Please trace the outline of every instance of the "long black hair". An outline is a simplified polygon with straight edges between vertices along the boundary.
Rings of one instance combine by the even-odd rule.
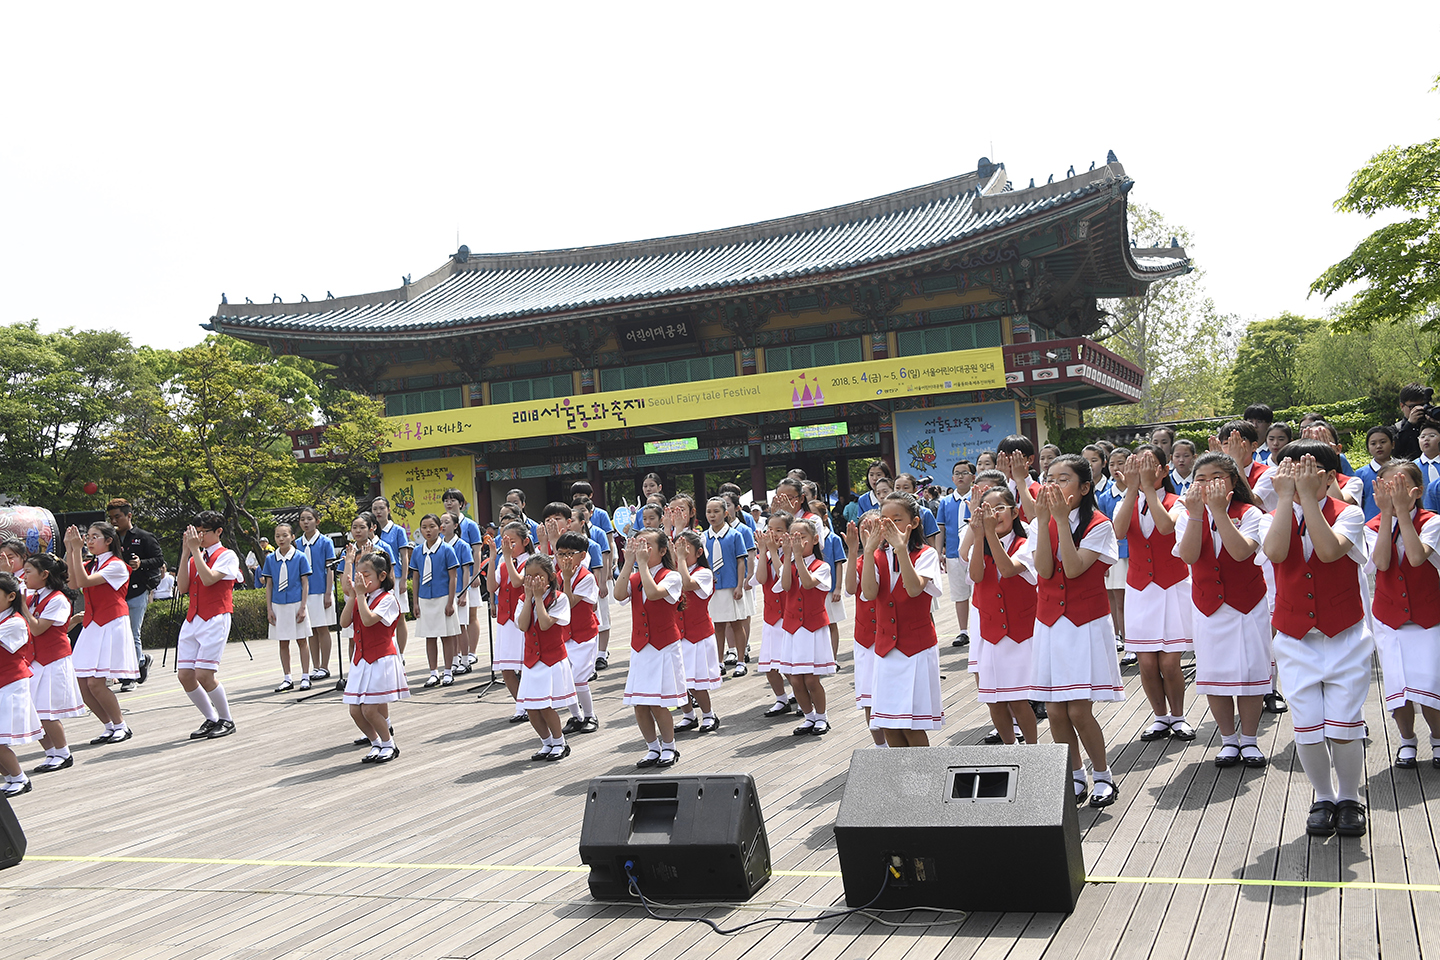
[[[65,562],[52,554],[40,553],[26,558],[25,565],[33,567],[44,579],[45,588],[61,593],[73,604],[76,598],[75,592],[68,587],[68,574]]]
[[[1054,470],[1057,465],[1067,466],[1074,472],[1079,482],[1087,488],[1081,496],[1078,506],[1078,524],[1071,534],[1077,548],[1082,541],[1095,513],[1099,509],[1094,489],[1093,472],[1089,463],[1084,457],[1074,454],[1063,454],[1051,461],[1048,470]],[[1056,518],[1058,530],[1060,518]]]

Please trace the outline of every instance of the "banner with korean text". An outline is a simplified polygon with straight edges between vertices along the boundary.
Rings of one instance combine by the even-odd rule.
[[[443,510],[442,496],[445,490],[456,487],[464,494],[468,505],[466,513],[474,519],[474,460],[470,455],[382,464],[382,491],[390,501],[393,520],[409,530],[412,540],[417,538],[419,519],[427,513],[440,514]]]
[[[387,417],[391,450],[402,451],[478,442],[564,434],[705,419],[721,415],[739,415],[931,394],[1005,388],[1003,350],[997,347],[829,366],[558,398],[549,400],[470,407],[404,417]]]
[[[897,468],[902,472],[932,476],[941,487],[951,486],[951,473],[954,463],[962,459],[974,464],[979,453],[987,450],[993,452],[1001,439],[1018,431],[1017,405],[1013,400],[989,403],[929,408],[901,411],[894,414],[894,426]]]

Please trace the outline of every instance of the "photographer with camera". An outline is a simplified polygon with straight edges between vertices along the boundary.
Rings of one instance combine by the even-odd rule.
[[[141,632],[151,592],[160,582],[165,561],[157,540],[152,534],[132,525],[132,505],[124,498],[114,498],[107,505],[107,514],[110,524],[114,526],[120,537],[122,559],[127,563],[132,571],[126,597],[139,670],[139,680],[122,679],[119,692],[131,692],[137,683],[145,683],[152,660],[141,648]]]
[[[1410,383],[1400,389],[1399,402],[1402,417],[1394,424],[1395,440],[1393,456],[1414,461],[1421,455],[1419,433],[1426,421],[1440,419],[1440,411],[1432,407],[1433,389],[1418,383]]]

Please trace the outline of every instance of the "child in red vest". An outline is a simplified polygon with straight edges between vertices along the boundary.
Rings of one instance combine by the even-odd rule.
[[[1045,698],[1052,738],[1069,746],[1075,802],[1082,803],[1088,796],[1093,807],[1109,806],[1118,794],[1108,768],[1103,729],[1093,716],[1093,701],[1123,701],[1125,694],[1114,647],[1114,632],[1105,585],[1106,569],[1118,560],[1117,542],[1110,522],[1096,504],[1089,462],[1077,455],[1062,455],[1051,462],[1039,496],[1033,546],[1033,565],[1037,575],[1037,621],[1032,641],[1033,684],[1036,695]],[[1091,796],[1080,753],[1081,744],[1093,763],[1094,790]]]
[[[1289,700],[1297,753],[1317,796],[1305,828],[1310,835],[1364,835],[1366,828],[1366,810],[1360,794],[1364,772],[1364,703],[1368,689],[1373,640],[1366,622],[1359,570],[1367,562],[1363,511],[1326,495],[1340,468],[1339,456],[1328,442],[1303,438],[1284,447],[1272,472],[1278,508],[1262,521],[1262,547],[1275,569],[1276,601],[1271,620],[1276,629],[1273,647],[1279,675]]]
[[[1365,535],[1377,581],[1372,607],[1375,641],[1383,672],[1385,706],[1394,719],[1401,738],[1395,764],[1403,769],[1417,766],[1417,739],[1415,733],[1415,709],[1418,704],[1429,726],[1433,765],[1440,769],[1440,568],[1440,516],[1420,508],[1422,475],[1419,466],[1409,461],[1391,461],[1379,470],[1372,489],[1379,514],[1368,522]]]
[[[131,632],[126,599],[130,569],[117,554],[121,543],[118,532],[109,523],[95,523],[89,527],[83,541],[77,527],[71,526],[64,535],[70,587],[83,591],[84,601],[83,626],[74,646],[73,665],[85,705],[105,724],[104,732],[89,742],[96,744],[119,743],[131,738],[133,732],[124,721],[117,698],[107,685],[107,681],[139,678],[139,668]],[[94,558],[87,564],[81,559],[86,546]]]
[[[0,770],[4,775],[4,786],[0,790],[0,796],[11,798],[30,791],[33,786],[23,771],[12,747],[41,738],[42,727],[31,698],[30,678],[32,674],[26,652],[30,642],[29,634],[22,612],[25,603],[21,587],[13,575],[7,572],[0,572]]]
[[[939,555],[925,543],[918,503],[909,494],[893,493],[881,500],[881,518],[864,547],[871,560],[865,564],[861,584],[861,599],[875,602],[876,628],[874,651],[875,661],[870,729],[884,731],[889,747],[929,746],[928,731],[939,729],[943,722],[936,627],[931,613],[932,601],[941,595]]]
[[[1266,583],[1256,555],[1259,548],[1261,520],[1264,514],[1234,458],[1224,452],[1209,452],[1197,460],[1193,482],[1184,499],[1185,509],[1177,520],[1175,556],[1190,566],[1194,609],[1195,691],[1207,696],[1209,708],[1222,736],[1222,745],[1213,762],[1220,768],[1243,764],[1261,768],[1268,762],[1257,742],[1258,725],[1263,706],[1263,696],[1271,690],[1272,648]]]
[[[556,555],[559,567],[560,589],[564,591],[570,606],[570,617],[566,647],[576,693],[576,701],[569,708],[572,715],[563,728],[563,735],[594,733],[599,727],[588,680],[595,671],[600,624],[600,584],[588,565],[590,541],[586,535],[571,530],[561,535],[556,542]]]
[[[623,703],[632,706],[648,752],[637,763],[637,767],[670,767],[679,761],[679,754],[674,741],[674,725],[670,710],[684,703],[686,698],[681,648],[682,612],[679,608],[683,590],[681,576],[673,569],[668,538],[662,529],[644,529],[625,541],[625,566],[616,587],[616,601],[632,605],[632,652]]]
[[[826,604],[831,588],[831,569],[824,557],[816,521],[797,519],[792,523],[783,547],[779,581],[775,588],[785,597],[782,625],[787,660],[782,667],[806,720],[792,731],[794,735],[822,736],[830,731],[821,676],[835,673],[836,665],[829,635],[829,619]]]
[[[1027,744],[1038,742],[1037,718],[1031,705],[1033,670],[1030,640],[1034,632],[1037,597],[1032,551],[1022,551],[1029,535],[1020,520],[1017,500],[1005,485],[990,487],[973,507],[971,517],[970,578],[975,587],[971,598],[979,613],[979,635],[984,652],[977,675],[980,701],[987,704],[998,736],[1006,743],[1014,743],[1017,724]]]
[[[534,548],[528,526],[519,520],[503,524],[498,550],[489,535],[484,542],[491,548],[492,563],[487,571],[487,582],[493,598],[496,620],[492,668],[500,671],[507,689],[516,702],[515,712],[509,722],[514,723],[526,720],[526,713],[518,702],[519,679],[524,657],[524,633],[514,621],[514,612],[523,595],[523,568]]]
[[[523,595],[515,611],[515,622],[524,633],[524,670],[520,678],[518,701],[525,709],[531,724],[542,741],[542,748],[530,758],[537,761],[560,761],[572,752],[565,740],[558,710],[577,703],[574,680],[566,648],[571,612],[567,593],[563,590],[550,557],[538,554],[528,558],[524,568]]]
[[[772,719],[788,716],[792,710],[786,697],[782,669],[788,659],[783,628],[784,608],[783,594],[773,588],[779,583],[782,545],[794,518],[789,512],[779,511],[770,516],[765,530],[756,533],[757,556],[753,576],[749,582],[761,593],[763,618],[757,669],[766,675],[775,697],[775,702],[761,716]]]
[[[849,523],[844,536],[847,554],[853,561],[845,566],[845,591],[855,598],[854,671],[855,700],[857,708],[864,712],[868,729],[871,713],[875,662],[874,647],[876,632],[876,612],[875,601],[862,599],[860,586],[868,554],[860,548],[862,541],[869,541],[881,515],[879,510],[873,509],[860,515],[857,522]],[[870,729],[874,745],[883,748],[888,746],[883,729]]]
[[[1196,739],[1193,727],[1184,719],[1185,680],[1181,666],[1181,653],[1193,649],[1191,584],[1187,565],[1174,554],[1176,521],[1183,508],[1173,488],[1164,450],[1154,444],[1138,445],[1123,470],[1128,486],[1112,520],[1116,537],[1126,539],[1130,551],[1125,591],[1127,629],[1125,651],[1137,654],[1141,681],[1155,717],[1140,735],[1142,742],[1172,737],[1185,741]]]
[[[671,543],[671,560],[682,581],[683,596],[681,653],[688,696],[681,721],[674,726],[677,732],[693,730],[704,734],[718,729],[721,720],[713,709],[710,691],[719,689],[722,683],[722,672],[715,626],[709,611],[710,602],[715,593],[715,579],[705,554],[704,541],[695,530],[680,530]],[[694,714],[694,704],[699,706],[702,716],[697,720]]]
[[[234,734],[235,727],[224,688],[217,679],[221,658],[229,635],[235,582],[243,580],[239,557],[219,542],[225,526],[223,516],[215,511],[202,511],[185,533],[178,568],[184,575],[177,585],[178,594],[189,594],[189,608],[177,642],[177,677],[182,687],[205,719],[201,727],[190,735],[190,739],[216,739]]]
[[[75,675],[67,627],[72,611],[72,603],[67,592],[64,564],[55,556],[39,554],[25,561],[23,582],[29,591],[25,608],[21,612],[29,630],[32,652],[31,695],[44,732],[41,741],[47,757],[32,773],[46,773],[70,767],[73,763],[63,726],[63,720],[84,715],[85,709]]]
[[[352,718],[370,745],[370,751],[360,760],[364,763],[388,763],[400,755],[389,722],[389,703],[409,697],[408,683],[395,641],[396,622],[401,615],[389,555],[381,549],[360,557],[352,544],[347,551],[341,579],[346,601],[340,620],[341,626],[353,628],[352,667],[342,696]]]

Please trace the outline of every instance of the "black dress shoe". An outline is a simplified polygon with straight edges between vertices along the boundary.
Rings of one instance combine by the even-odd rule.
[[[207,737],[209,739],[216,739],[228,736],[236,732],[236,727],[232,720],[218,720]]]
[[[1335,805],[1335,832],[1342,836],[1360,837],[1366,833],[1367,825],[1365,805],[1359,801],[1353,800],[1344,800]]]
[[[506,722],[513,724],[524,722],[528,722],[528,714],[520,714],[518,715],[514,715]]]
[[[1327,837],[1335,833],[1337,822],[1337,805],[1331,801],[1318,801],[1311,807],[1306,823],[1306,833],[1311,836],[1318,836]]]
[[[688,732],[698,729],[700,725],[699,720],[693,717],[687,717],[674,724],[674,728],[675,732]]]
[[[1263,709],[1267,712],[1274,714],[1282,714],[1288,711],[1288,705],[1282,695],[1278,691],[1273,691],[1263,696]]]
[[[762,716],[766,718],[772,719],[789,716],[791,707],[787,704],[782,704],[776,701],[770,708],[763,712]]]
[[[388,747],[382,747],[380,753],[375,759],[375,764],[380,764],[387,763],[398,758],[400,754],[400,750],[398,746]]]
[[[112,744],[117,744],[127,741],[133,737],[133,730],[127,726],[122,730],[113,731],[111,735],[106,742]]]
[[[213,730],[218,722],[206,719],[198,729],[190,734],[189,739],[193,740],[204,739],[208,739],[212,730]]]
[[[112,731],[106,730],[99,736],[90,740],[89,743],[92,745],[99,745],[109,743]]]
[[[139,670],[138,683],[144,684],[148,677],[149,670],[153,662],[153,656],[146,654],[141,659],[139,666]]]
[[[571,716],[562,728],[562,733],[568,735],[579,733],[584,724],[584,720],[582,718]]]
[[[550,752],[550,747],[546,745],[539,751],[531,755],[531,761],[542,761],[546,760]]]
[[[62,759],[57,757],[52,756],[46,758],[42,763],[31,771],[31,775],[53,772],[73,766],[73,756],[67,756]]]
[[[1048,719],[1048,711],[1045,703],[1041,701],[1030,701],[1030,704],[1037,720],[1043,720]]]
[[[0,795],[8,799],[30,792],[33,788],[33,783],[27,779],[23,784],[5,783],[3,790],[0,790]]]
[[[356,746],[370,746],[372,744],[369,738],[362,736],[353,740],[352,744]]]
[[[664,752],[662,752],[661,757],[657,759],[655,766],[660,767],[670,767],[675,765],[681,757],[678,749],[668,751],[670,755],[667,759]]]
[[[570,755],[571,751],[570,745],[566,743],[561,751],[551,751],[544,759],[548,762],[555,762],[561,760]]]
[[[656,766],[660,755],[658,751],[647,751],[647,754],[640,760],[636,762],[636,768],[647,768]]]

